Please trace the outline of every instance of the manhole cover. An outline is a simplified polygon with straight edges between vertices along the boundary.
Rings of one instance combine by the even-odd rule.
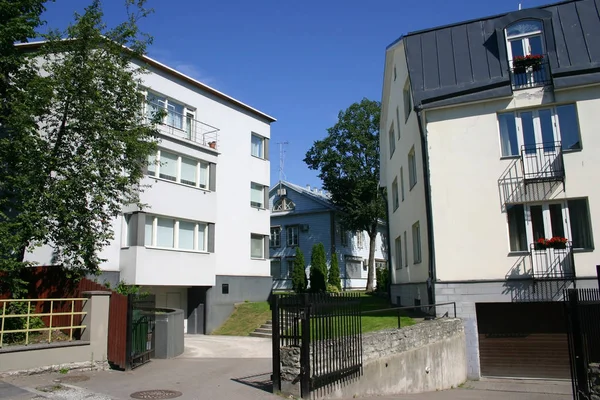
[[[168,390],[149,390],[145,391],[141,391],[137,392],[131,394],[130,397],[136,399],[171,399],[176,398],[182,396],[182,393],[178,391]]]
[[[61,383],[74,383],[86,381],[90,379],[88,376],[80,375],[75,375],[71,376],[67,376],[59,378],[58,381]]]

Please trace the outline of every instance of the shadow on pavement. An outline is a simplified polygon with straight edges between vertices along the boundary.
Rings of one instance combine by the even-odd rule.
[[[270,372],[266,373],[236,378],[231,378],[232,381],[246,385],[269,393],[273,393],[273,388],[271,376]]]

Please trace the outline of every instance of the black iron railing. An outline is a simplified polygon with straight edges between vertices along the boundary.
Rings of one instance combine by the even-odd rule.
[[[510,69],[511,81],[513,89],[523,89],[547,86],[552,84],[552,80],[549,63],[546,55],[541,55],[537,56],[531,56],[528,58],[516,58],[510,62]]]
[[[449,317],[449,311],[440,312],[439,306],[452,306],[454,318],[456,318],[456,302],[443,302],[445,303],[428,304],[412,306],[404,306],[373,310],[363,311],[362,314],[376,314],[393,315],[397,316],[398,328],[401,329],[401,317],[407,313],[407,312],[419,317],[434,318],[437,314],[441,314],[444,317]]]
[[[557,248],[549,247],[543,248],[537,243],[530,243],[531,274],[534,278],[541,279],[575,279],[575,266],[572,243],[567,241],[562,248]]]
[[[562,146],[560,141],[521,145],[521,161],[523,176],[526,183],[537,182],[560,181],[564,181],[565,173]]]

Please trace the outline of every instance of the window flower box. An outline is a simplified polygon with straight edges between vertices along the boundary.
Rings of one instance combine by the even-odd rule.
[[[553,237],[547,241],[550,248],[557,249],[566,249],[567,239],[563,237]]]
[[[525,73],[528,68],[530,68],[534,71],[540,70],[544,59],[543,55],[529,55],[525,56],[516,56],[513,60],[513,70],[515,74]]]
[[[550,247],[547,239],[543,238],[541,238],[537,240],[535,244],[535,249],[538,250],[545,250],[549,248]]]

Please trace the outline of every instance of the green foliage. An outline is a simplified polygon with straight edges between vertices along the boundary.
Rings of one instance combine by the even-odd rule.
[[[59,370],[60,375],[61,374],[67,374],[69,371],[69,369],[65,367],[61,368]]]
[[[364,99],[359,103],[354,103],[347,109],[339,113],[337,123],[327,130],[328,134],[326,138],[316,141],[306,154],[304,161],[311,169],[319,171],[319,177],[323,182],[323,188],[330,193],[333,204],[341,210],[341,222],[347,229],[355,231],[367,231],[371,240],[371,246],[369,254],[369,271],[366,290],[373,291],[374,269],[374,239],[377,233],[378,220],[385,218],[385,203],[379,189],[379,136],[380,102]]]
[[[94,0],[64,32],[54,31],[44,36],[48,42],[33,52],[14,51],[12,41],[35,37],[43,2],[22,0],[10,1],[0,0],[0,92],[0,169],[0,272],[3,276],[1,291],[11,291],[15,297],[22,294],[24,282],[18,278],[20,270],[28,265],[24,260],[24,254],[38,246],[52,244],[54,249],[53,264],[68,266],[73,277],[96,273],[102,260],[98,254],[114,237],[112,222],[126,204],[139,204],[140,183],[149,155],[156,150],[156,131],[154,121],[147,121],[142,114],[142,106],[145,100],[141,84],[142,69],[131,63],[133,58],[143,54],[150,39],[138,31],[137,22],[150,13],[144,6],[145,0],[125,0],[128,19],[109,30],[104,23],[100,1]]]
[[[29,317],[29,327],[27,323],[27,317],[9,317],[4,319],[4,330],[17,330],[30,328],[31,329],[44,328],[45,325],[40,317]],[[25,302],[9,302],[6,308],[6,315],[15,315],[28,314],[28,304]],[[26,332],[17,332],[15,333],[10,333],[4,334],[3,343],[8,344],[23,342],[26,337]],[[30,336],[38,334],[42,331],[28,333]],[[32,304],[31,314],[35,312],[34,306],[36,305]],[[2,315],[2,311],[0,308],[0,315]]]
[[[310,290],[313,292],[326,292],[327,270],[326,252],[323,243],[318,243],[313,245],[311,255],[310,278]]]
[[[292,280],[292,286],[293,290],[297,293],[301,293],[305,291],[307,287],[307,280],[305,270],[305,261],[304,256],[299,246],[296,250],[295,258],[293,263]]]
[[[108,289],[123,295],[135,294],[134,295],[138,294],[142,296],[145,296],[149,294],[149,292],[140,292],[140,286],[127,284],[124,280],[121,280],[113,290],[110,283],[111,282],[105,281],[104,284]]]
[[[326,292],[329,293],[340,293],[341,290],[336,286],[329,283],[327,283],[326,288]]]
[[[341,289],[341,285],[340,272],[338,258],[337,253],[333,253],[331,257],[330,264],[327,281],[329,286],[330,285],[336,288],[340,293]]]
[[[377,283],[375,291],[379,293],[386,293],[388,289],[389,283],[389,271],[387,267],[378,267],[380,268],[376,268],[376,279]]]

